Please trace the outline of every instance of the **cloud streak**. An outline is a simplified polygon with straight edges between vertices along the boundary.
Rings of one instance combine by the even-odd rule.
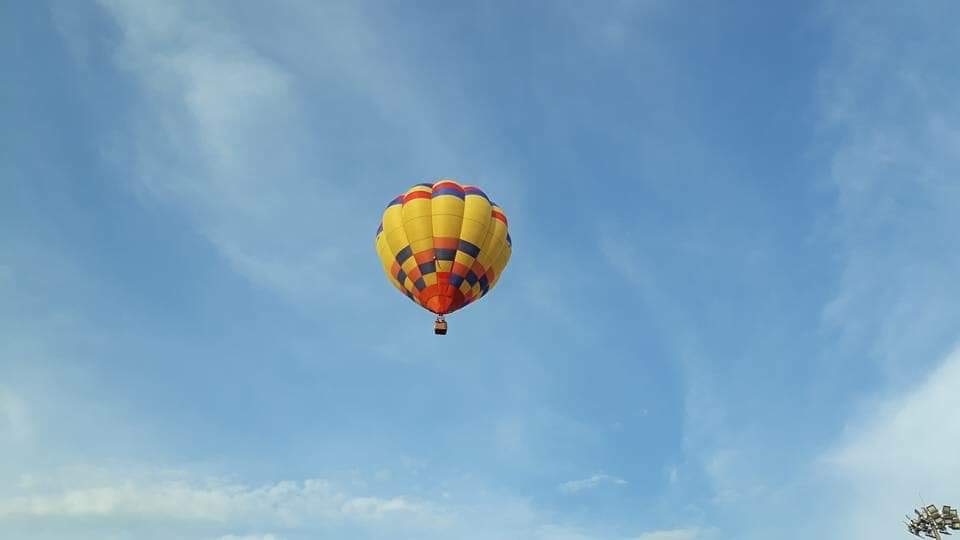
[[[848,534],[880,539],[897,538],[903,533],[893,526],[899,516],[920,505],[922,499],[928,503],[956,505],[955,479],[960,477],[960,424],[956,420],[956,411],[960,410],[960,394],[956,390],[960,385],[960,349],[956,349],[940,366],[899,396],[866,403],[860,417],[850,423],[848,432],[837,446],[822,457],[819,464],[834,476],[837,490],[845,494],[840,505],[843,518],[838,525]]]
[[[956,274],[960,273],[960,213],[960,187],[956,180],[960,171],[960,108],[953,96],[960,90],[960,78],[940,67],[960,52],[960,39],[947,21],[957,9],[951,2],[931,2],[915,10],[902,11],[895,3],[873,2],[859,6],[836,4],[831,12],[837,46],[823,74],[824,125],[843,137],[831,160],[830,178],[838,196],[836,234],[843,248],[839,292],[824,310],[824,322],[840,336],[843,352],[864,355],[858,369],[878,371],[882,383],[872,393],[860,396],[842,435],[815,463],[815,469],[833,479],[823,488],[836,495],[840,511],[837,525],[843,534],[883,539],[900,538],[899,517],[918,504],[922,495],[927,501],[956,494],[950,479],[960,476],[960,461],[957,456],[960,434],[951,412],[960,408],[955,389],[960,384],[959,309],[949,299],[960,295]]]
[[[960,224],[960,188],[955,180],[960,171],[960,108],[953,97],[960,88],[960,80],[939,70],[939,63],[960,53],[960,40],[944,21],[944,14],[956,8],[947,2],[934,2],[904,14],[892,3],[874,2],[859,6],[836,5],[832,14],[837,48],[823,72],[822,101],[824,131],[842,142],[832,149],[830,179],[837,195],[836,236],[843,249],[840,255],[842,270],[839,292],[824,310],[824,320],[841,334],[847,347],[864,347],[892,379],[907,376],[919,365],[929,367],[950,350],[956,338],[956,308],[945,300],[960,294],[955,276],[960,269],[960,238],[954,232]],[[916,33],[918,39],[905,42],[902,36]]]
[[[31,433],[30,422],[26,404],[23,399],[10,390],[0,386],[0,440],[6,439],[8,444],[18,443],[27,440]]]
[[[57,479],[35,476],[21,483],[20,493],[0,498],[0,520],[8,523],[37,524],[61,522],[73,523],[80,532],[112,529],[116,524],[147,526],[180,537],[196,538],[211,530],[241,538],[278,538],[271,535],[259,536],[263,530],[286,531],[283,535],[356,528],[374,534],[383,527],[400,532],[414,530],[427,534],[452,526],[448,512],[429,502],[404,496],[354,495],[324,478],[250,485],[214,478],[198,478],[190,475],[158,471],[145,474],[123,474],[107,471],[77,475],[64,470]]]
[[[119,484],[71,488],[58,492],[15,496],[0,500],[0,516],[7,518],[23,517],[36,518],[65,517],[74,518],[97,517],[115,519],[129,518],[168,521],[231,523],[254,521],[288,527],[324,520],[348,520],[371,521],[398,514],[432,519],[429,508],[401,497],[382,498],[365,496],[354,497],[337,490],[331,483],[320,479],[310,479],[298,482],[287,481],[257,486],[212,481],[197,483],[179,480],[169,480],[156,482],[126,481]]]
[[[332,242],[328,232],[345,223],[356,223],[357,207],[328,179],[316,179],[310,170],[308,127],[302,122],[303,98],[292,73],[279,62],[269,59],[195,6],[174,1],[158,6],[111,0],[100,3],[119,26],[123,36],[117,58],[118,66],[133,77],[140,90],[131,123],[120,128],[125,133],[115,141],[107,156],[133,155],[132,160],[114,159],[116,167],[133,170],[138,182],[131,187],[184,209],[189,218],[236,270],[255,282],[295,300],[315,301],[334,292],[351,295],[350,282],[338,273],[347,269],[336,263],[351,254],[349,242]]]
[[[642,534],[633,540],[695,540],[702,537],[700,529],[694,528],[681,528],[679,529],[664,530],[658,531],[653,531]]]
[[[151,534],[193,539],[290,539],[314,538],[318,535],[371,539],[422,538],[431,539],[460,538],[475,540],[490,538],[552,540],[628,540],[622,536],[604,533],[557,519],[520,497],[475,489],[463,493],[409,496],[360,493],[339,483],[320,478],[252,484],[172,470],[120,470],[80,468],[26,477],[14,494],[0,496],[0,520],[26,530],[44,524],[61,523],[80,538],[106,531],[149,529]],[[629,539],[658,540],[692,540],[699,537],[693,528],[644,533]]]
[[[559,486],[560,491],[567,494],[575,494],[582,491],[596,488],[605,485],[627,485],[626,481],[618,477],[605,474],[595,474],[587,478],[565,482]]]

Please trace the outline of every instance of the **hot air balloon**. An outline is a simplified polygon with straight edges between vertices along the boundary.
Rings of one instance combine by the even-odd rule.
[[[447,331],[446,316],[480,299],[493,289],[503,272],[511,256],[512,246],[505,214],[479,187],[461,184],[454,180],[444,179],[433,183],[417,184],[391,201],[386,207],[376,234],[376,250],[388,279],[398,290],[418,305],[436,315],[435,334],[444,335]]]

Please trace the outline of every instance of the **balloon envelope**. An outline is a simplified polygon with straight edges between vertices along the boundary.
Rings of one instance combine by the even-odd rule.
[[[512,250],[506,215],[480,188],[445,179],[432,183],[417,184],[391,201],[384,211],[376,237],[376,249],[388,279],[398,290],[420,306],[438,315],[449,314],[481,298],[493,289],[509,261]]]

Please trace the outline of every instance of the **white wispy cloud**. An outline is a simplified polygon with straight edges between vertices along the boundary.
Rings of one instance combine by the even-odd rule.
[[[0,516],[7,518],[22,517],[42,518],[59,517],[83,518],[94,517],[113,519],[135,518],[162,521],[191,521],[236,524],[254,522],[287,527],[301,526],[324,520],[377,520],[389,515],[402,514],[421,518],[438,519],[425,504],[411,501],[401,497],[382,498],[366,496],[355,497],[344,493],[323,479],[309,479],[297,482],[287,481],[255,486],[209,480],[203,481],[161,480],[121,480],[112,484],[70,488],[50,493],[36,493],[0,499]]]
[[[557,4],[576,30],[586,48],[598,50],[602,52],[616,52],[624,49],[631,38],[636,39],[647,17],[665,4],[658,0],[623,2],[613,2],[600,6],[583,4],[578,2],[566,2]]]
[[[899,518],[922,500],[955,505],[948,498],[957,494],[952,479],[960,477],[960,425],[951,418],[960,405],[955,389],[960,385],[959,308],[950,300],[960,295],[960,237],[955,233],[960,227],[960,109],[954,96],[960,89],[960,77],[943,67],[960,52],[960,40],[945,14],[956,11],[952,2],[931,2],[904,12],[893,2],[872,2],[860,6],[837,4],[831,7],[837,45],[823,75],[824,126],[841,133],[843,142],[833,152],[831,178],[838,196],[836,233],[841,245],[842,276],[838,293],[824,311],[824,320],[841,334],[846,353],[862,354],[869,360],[861,364],[881,374],[882,385],[868,396],[861,396],[842,436],[815,463],[832,480],[821,489],[836,496],[838,512],[836,525],[845,536],[891,539],[901,537]]]
[[[6,441],[6,445],[25,441],[29,436],[31,431],[26,402],[11,390],[0,385],[0,441]]]
[[[696,326],[696,310],[673,300],[672,282],[658,271],[654,262],[658,258],[641,256],[641,249],[624,243],[611,225],[601,229],[599,249],[609,265],[625,279],[643,308],[657,315],[650,320],[673,357],[682,370],[684,382],[683,449],[709,481],[702,488],[707,488],[711,502],[724,504],[741,500],[757,494],[764,487],[756,483],[757,474],[745,474],[741,467],[748,463],[751,450],[742,438],[743,424],[733,427],[726,397],[716,390],[716,381],[707,362],[716,354],[703,344]],[[677,467],[668,470],[668,483],[675,485],[679,477]],[[635,244],[642,245],[650,240],[637,231]],[[698,488],[698,496],[704,495]]]
[[[926,368],[948,351],[957,336],[955,322],[960,312],[948,299],[960,295],[960,286],[954,277],[960,269],[960,237],[954,233],[960,225],[960,191],[956,179],[960,171],[960,107],[953,97],[960,88],[960,78],[942,67],[960,51],[960,40],[942,15],[953,9],[950,2],[931,2],[904,14],[895,3],[881,1],[858,5],[833,4],[831,13],[837,45],[823,72],[821,97],[824,132],[840,143],[824,150],[830,157],[830,182],[837,195],[835,237],[841,245],[842,276],[837,294],[824,311],[824,320],[841,334],[849,347],[864,350],[892,377],[909,376],[920,365]],[[915,31],[918,39],[905,41],[902,36]]]
[[[587,478],[577,480],[573,480],[562,483],[559,488],[563,493],[573,494],[585,490],[596,488],[604,484],[621,485],[627,484],[626,481],[618,477],[605,474],[595,474]]]
[[[625,540],[623,536],[599,533],[587,526],[564,522],[517,496],[472,489],[470,493],[426,495],[376,495],[357,493],[358,486],[348,487],[322,478],[254,484],[201,476],[184,470],[84,468],[34,474],[11,495],[0,495],[0,521],[20,526],[14,532],[44,523],[62,523],[81,538],[96,537],[97,531],[138,530],[146,526],[155,535],[192,539],[273,540],[314,537],[318,534],[375,539],[383,538],[462,539]],[[628,538],[648,540],[691,540],[700,538],[694,529],[648,532]]]
[[[697,528],[679,528],[667,530],[653,531],[644,533],[632,540],[694,540],[702,538],[701,530]]]
[[[823,309],[823,358],[808,358],[812,381],[796,380],[797,386],[835,385],[839,369],[869,373],[876,385],[831,393],[837,415],[850,415],[851,403],[859,403],[863,414],[850,419],[844,436],[814,441],[792,474],[756,463],[777,453],[749,423],[728,414],[736,399],[723,395],[708,371],[687,370],[684,446],[702,468],[713,509],[721,508],[730,528],[744,538],[807,538],[837,524],[847,537],[896,538],[902,533],[897,518],[918,502],[918,492],[931,500],[947,493],[947,478],[956,477],[956,431],[946,411],[959,407],[947,388],[958,385],[953,348],[960,337],[960,310],[952,300],[960,295],[960,212],[960,152],[960,107],[954,97],[960,89],[960,77],[944,68],[960,51],[960,39],[943,14],[956,12],[950,2],[933,2],[909,11],[892,2],[879,1],[856,5],[828,1],[834,45],[819,82],[822,124],[812,145],[823,158],[828,173],[817,186],[827,185],[836,196],[836,206],[811,225],[811,241],[821,241],[832,257],[824,257],[822,268],[837,268],[837,288]],[[641,300],[653,308],[677,359],[685,365],[698,357],[709,357],[680,306],[670,300],[669,291],[649,261],[609,241],[605,256],[630,281]],[[789,531],[778,530],[775,518],[745,521],[736,516],[748,515],[755,504],[766,504],[772,517],[799,507],[824,516]],[[942,422],[924,437],[921,433],[934,417]],[[829,240],[817,234],[829,229]]]
[[[960,477],[960,425],[956,418],[956,413],[960,408],[960,349],[956,349],[936,370],[907,383],[899,394],[879,401],[875,400],[865,403],[863,413],[851,423],[841,442],[822,457],[819,464],[832,474],[835,480],[832,486],[838,493],[839,527],[849,536],[860,536],[880,539],[901,537],[897,517],[909,513],[922,502],[957,505],[956,479]]]
[[[189,218],[237,271],[258,283],[294,298],[315,300],[335,290],[340,294],[350,294],[350,280],[338,280],[350,244],[331,232],[346,223],[356,226],[361,212],[331,179],[316,179],[310,168],[317,163],[310,157],[309,130],[301,119],[303,99],[292,72],[250,46],[227,26],[189,3],[169,2],[161,6],[110,0],[101,3],[123,32],[116,58],[119,66],[134,79],[139,89],[138,106],[106,154],[122,172],[133,171],[136,182],[130,187],[183,208]]]
[[[837,196],[835,211],[827,219],[837,247],[839,274],[837,292],[823,310],[823,320],[839,339],[826,345],[831,360],[848,359],[847,369],[871,374],[877,383],[865,391],[861,386],[837,399],[835,411],[847,415],[844,432],[832,440],[821,441],[803,466],[782,484],[751,492],[751,464],[722,448],[715,449],[717,491],[744,495],[739,508],[765,503],[773,515],[799,508],[818,516],[783,534],[783,538],[807,538],[830,529],[839,537],[898,539],[904,534],[900,517],[925,500],[947,505],[956,493],[952,480],[960,474],[956,450],[960,434],[949,413],[960,408],[955,389],[960,382],[960,357],[955,347],[960,335],[960,309],[948,300],[960,294],[956,277],[960,271],[960,239],[955,232],[960,225],[960,193],[956,181],[960,168],[957,150],[960,110],[953,96],[960,88],[960,78],[942,69],[945,60],[960,52],[960,40],[942,15],[953,8],[946,2],[930,2],[920,9],[904,11],[894,3],[880,1],[857,5],[830,3],[835,46],[822,74],[821,99],[825,145],[818,148],[829,160],[829,183]],[[744,524],[746,538],[764,538],[779,528],[774,522]],[[817,364],[825,383],[832,384],[836,367]],[[919,35],[908,43],[903,35]],[[751,446],[741,445],[738,450],[750,452]]]

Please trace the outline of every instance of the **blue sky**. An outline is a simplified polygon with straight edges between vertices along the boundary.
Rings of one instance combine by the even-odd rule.
[[[13,538],[176,538],[204,540],[390,539],[689,540],[776,538],[900,538],[900,516],[922,500],[960,506],[960,420],[960,307],[960,118],[956,3],[838,2],[492,2],[142,2],[107,0],[96,2],[9,2],[2,8],[0,174],[0,533]],[[450,335],[433,337],[430,318],[386,283],[372,240],[384,205],[410,185],[443,177],[481,185],[509,215],[514,256],[493,293],[450,318]]]

